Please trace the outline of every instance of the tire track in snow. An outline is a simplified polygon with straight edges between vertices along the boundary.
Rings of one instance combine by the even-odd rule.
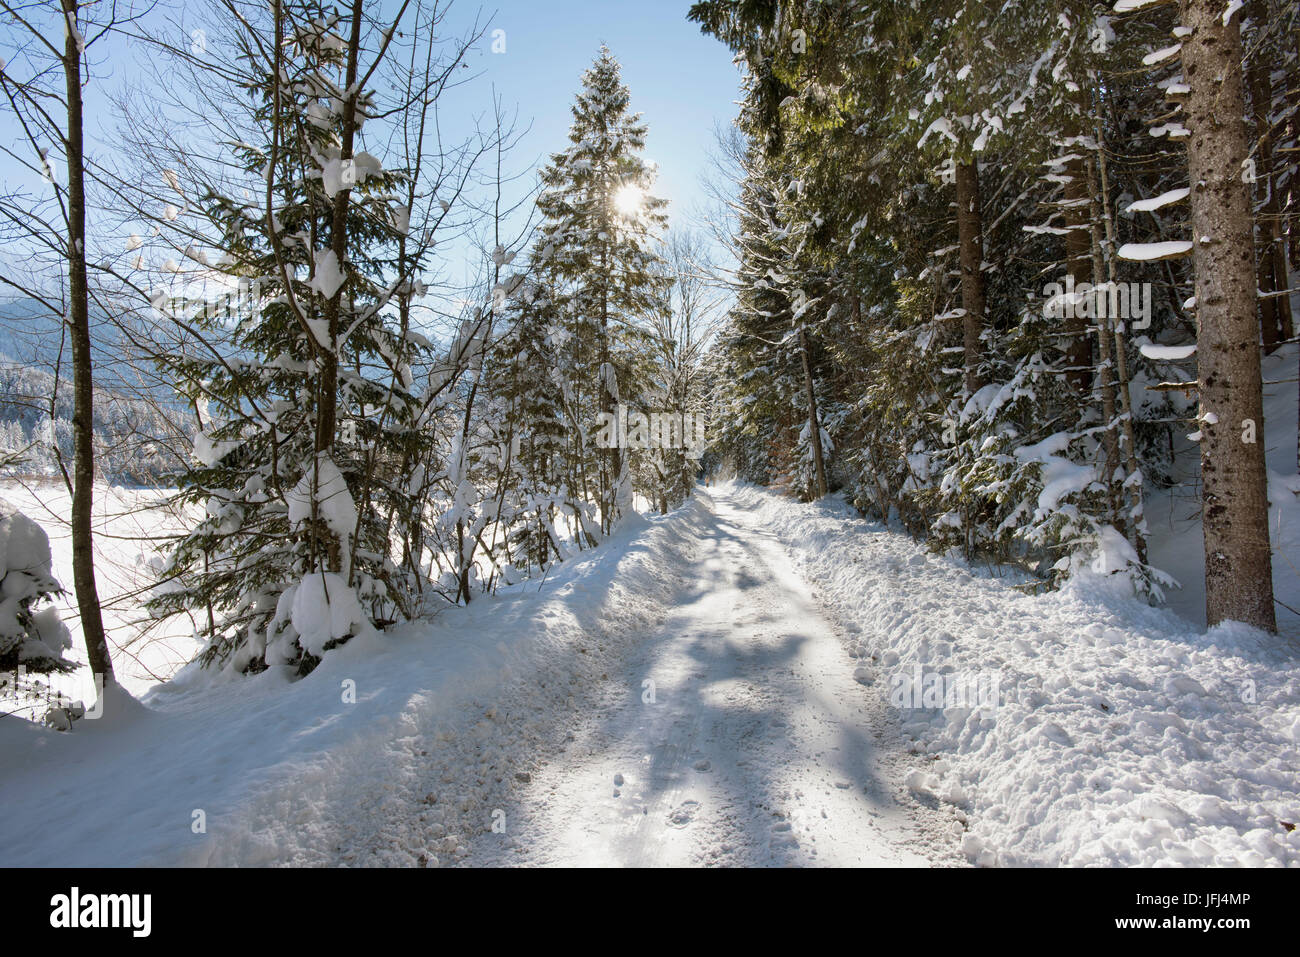
[[[780,544],[723,496],[701,495],[707,518],[698,537],[682,543],[676,574],[696,583],[673,601],[662,625],[621,643],[629,651],[611,669],[610,688],[579,716],[568,747],[539,768],[509,811],[511,837],[479,836],[467,863],[599,866],[794,865],[926,865],[952,851],[938,812],[900,800],[893,759],[884,763],[879,739],[897,740],[879,725],[888,720],[874,690],[856,683],[848,653]],[[645,680],[654,681],[654,702],[643,701]]]

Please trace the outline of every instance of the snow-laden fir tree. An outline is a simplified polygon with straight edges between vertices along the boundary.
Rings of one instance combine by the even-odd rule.
[[[557,358],[568,337],[547,286],[531,284],[509,304],[503,318],[506,329],[493,344],[488,380],[493,393],[498,465],[492,484],[505,557],[502,567],[532,573],[568,556],[572,545],[585,542],[584,528],[594,528],[600,519],[596,510],[571,483],[569,425],[566,396],[570,391]]]
[[[621,79],[619,63],[605,46],[582,77],[582,88],[573,106],[568,148],[554,155],[542,173],[543,190],[537,204],[544,217],[538,242],[540,276],[548,285],[566,335],[558,353],[565,384],[565,402],[573,437],[571,481],[587,500],[600,503],[600,530],[607,534],[621,514],[631,509],[633,492],[627,455],[601,426],[615,416],[620,403],[631,407],[639,398],[646,370],[647,322],[665,293],[656,245],[665,222],[665,200],[650,195],[655,169],[642,157],[647,127],[629,108],[630,94]]]
[[[199,419],[192,467],[180,477],[181,499],[199,506],[206,516],[178,542],[169,565],[169,581],[152,603],[155,614],[190,612],[207,640],[200,660],[242,671],[283,664],[309,670],[325,650],[387,620],[416,613],[414,570],[394,563],[391,542],[406,539],[394,526],[420,520],[421,506],[406,472],[428,435],[416,426],[422,409],[413,392],[412,364],[424,340],[394,320],[394,303],[422,292],[414,272],[394,273],[394,248],[408,226],[409,210],[397,201],[404,173],[384,170],[379,159],[356,146],[360,127],[375,104],[361,88],[356,37],[362,17],[359,3],[343,24],[316,3],[277,4],[269,36],[245,33],[243,55],[251,74],[249,136],[233,150],[244,175],[232,191],[207,190],[195,203],[215,229],[213,254],[192,253],[234,295],[234,314],[183,300],[158,301],[190,330],[180,349],[164,358],[179,391],[192,402]]]
[[[935,546],[1022,564],[1057,582],[1090,553],[1152,593],[1162,584],[1142,555],[1142,483],[1167,471],[1169,423],[1180,407],[1126,383],[1163,375],[1146,367],[1130,329],[1080,314],[1067,320],[1046,316],[1043,288],[1065,274],[1094,283],[1142,279],[1115,254],[1119,244],[1160,234],[1163,217],[1119,217],[1127,203],[1179,185],[1177,156],[1151,150],[1149,131],[1177,130],[1159,110],[1161,90],[1144,90],[1132,71],[1151,50],[1151,30],[1117,43],[1109,12],[1084,3],[1019,0],[999,7],[954,3],[703,2],[690,15],[735,50],[749,73],[739,121],[745,140],[736,254],[741,263],[736,309],[717,358],[726,450],[754,466],[790,445],[790,420],[777,395],[781,380],[765,353],[782,340],[775,316],[814,303],[807,330],[825,342],[814,392],[836,439],[835,459],[860,506],[886,519],[896,516]],[[1149,338],[1185,335],[1186,271],[1180,264],[1162,264]]]

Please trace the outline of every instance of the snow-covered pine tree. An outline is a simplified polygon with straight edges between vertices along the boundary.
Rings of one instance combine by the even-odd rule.
[[[1064,555],[1094,551],[1105,537],[1110,557],[1122,548],[1105,532],[1120,511],[1095,478],[1114,475],[1114,488],[1135,496],[1140,469],[1121,470],[1118,453],[1092,471],[1102,437],[1131,427],[1116,398],[1108,413],[1093,409],[1091,353],[1086,321],[1066,330],[1043,314],[1039,292],[1066,255],[1059,237],[1069,231],[1030,219],[1067,181],[1058,164],[1066,145],[1061,103],[1077,93],[1075,139],[1090,131],[1094,117],[1083,54],[1105,53],[1109,21],[1088,5],[1019,0],[998,11],[977,4],[887,3],[824,4],[698,3],[691,14],[744,58],[751,86],[739,121],[762,151],[765,171],[748,162],[741,198],[779,171],[794,188],[767,187],[792,214],[772,235],[795,240],[779,272],[782,282],[824,299],[822,328],[833,359],[828,383],[841,461],[854,467],[854,500],[884,518],[895,514],[933,543],[1049,571]],[[779,433],[774,417],[761,414],[766,391],[749,382],[734,335],[723,339],[723,401],[770,440]],[[734,323],[761,325],[776,312],[753,298],[763,271],[739,283]],[[1090,210],[1085,204],[1073,256],[1091,276]],[[980,162],[977,205],[973,181],[951,214],[960,167]],[[741,266],[759,247],[742,222],[738,243]],[[1116,66],[1128,72],[1144,52],[1132,43],[1120,51]],[[1116,240],[1096,215],[1106,256]],[[727,448],[744,449],[740,430],[726,433]],[[1068,473],[1070,489],[1047,487]],[[1119,330],[1112,328],[1104,342],[1114,346]],[[1074,142],[1080,160],[1089,146]]]
[[[553,156],[544,170],[538,206],[544,217],[538,242],[541,278],[548,283],[567,335],[560,364],[568,384],[567,406],[577,445],[578,482],[588,500],[600,503],[600,530],[606,534],[631,504],[632,489],[626,451],[618,447],[597,448],[601,423],[608,423],[620,404],[634,404],[643,385],[639,369],[644,364],[647,324],[664,292],[656,245],[666,221],[666,201],[651,195],[655,169],[640,155],[645,145],[646,125],[629,109],[630,95],[621,78],[619,63],[604,46],[584,76],[574,105],[569,147]]]
[[[244,21],[241,50],[250,75],[247,137],[232,148],[242,174],[229,191],[210,187],[193,203],[212,228],[212,259],[200,248],[190,254],[228,290],[237,290],[234,313],[183,300],[158,301],[187,331],[180,348],[161,358],[199,418],[194,464],[179,480],[181,500],[201,506],[206,517],[177,543],[168,570],[171,582],[150,602],[156,615],[189,612],[202,622],[202,662],[247,672],[282,664],[308,672],[325,650],[392,618],[413,615],[413,568],[399,568],[393,558],[394,523],[420,522],[424,508],[403,471],[429,439],[415,424],[419,411],[411,368],[423,340],[395,319],[398,300],[421,293],[418,260],[394,271],[394,253],[411,213],[397,201],[407,174],[384,170],[379,159],[356,146],[361,124],[375,109],[373,96],[360,88],[363,6],[355,2],[343,22],[316,2],[273,4],[269,22]],[[380,38],[381,58],[391,31]]]
[[[566,523],[570,529],[580,529],[586,503],[574,498],[568,485],[566,418],[552,333],[562,334],[547,288],[531,282],[521,295],[507,303],[501,319],[504,330],[492,344],[486,381],[491,391],[494,461],[489,483],[496,521],[492,541],[495,561],[509,585],[517,573],[543,570],[567,554],[572,534],[562,531]]]

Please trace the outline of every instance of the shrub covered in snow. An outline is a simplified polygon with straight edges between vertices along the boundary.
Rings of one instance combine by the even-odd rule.
[[[0,498],[0,669],[11,671],[21,665],[29,671],[45,673],[70,670],[75,666],[62,655],[72,645],[69,633],[52,604],[38,607],[63,590],[52,574],[52,559],[48,537],[37,523]]]

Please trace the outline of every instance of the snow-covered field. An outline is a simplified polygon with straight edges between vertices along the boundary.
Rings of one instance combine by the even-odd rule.
[[[99,485],[93,506],[97,584],[117,678],[128,691],[138,696],[175,674],[197,651],[193,623],[181,618],[160,622],[150,620],[140,605],[156,582],[163,559],[157,548],[184,526],[168,502],[168,491]],[[86,661],[73,587],[70,525],[71,503],[67,489],[60,481],[37,484],[11,482],[0,483],[0,497],[40,524],[49,536],[55,576],[67,590],[56,605],[75,638],[68,657],[82,665]],[[53,677],[53,687],[90,703],[96,695],[84,666],[70,675]]]
[[[436,621],[350,642],[302,681],[272,672],[215,683],[188,670],[136,702],[111,696],[103,717],[63,734],[18,721],[0,721],[0,864],[345,864],[349,865],[520,864],[1294,864],[1300,861],[1300,780],[1300,659],[1292,642],[1233,625],[1205,631],[1086,577],[1060,593],[1034,597],[854,516],[840,501],[804,506],[751,486],[708,489],[669,517],[632,521],[607,545],[536,580],[442,614]],[[997,698],[972,697],[947,710],[899,698],[899,677],[996,677]]]

